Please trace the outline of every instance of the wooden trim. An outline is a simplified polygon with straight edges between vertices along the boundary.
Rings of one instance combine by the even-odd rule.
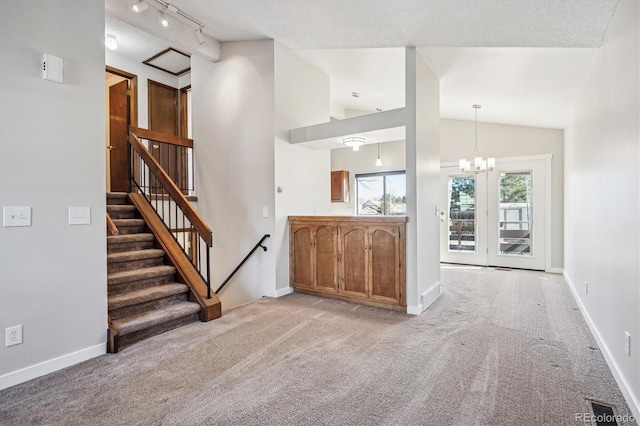
[[[129,137],[129,141],[132,147],[144,161],[154,177],[160,181],[164,189],[170,196],[174,202],[178,205],[208,246],[212,247],[212,231],[198,213],[189,202],[181,191],[167,174],[157,161],[142,144],[136,134],[135,129],[130,128]]]
[[[144,129],[132,126],[130,126],[130,132],[134,132],[138,137],[138,138],[147,139],[159,142],[182,146],[190,148],[193,148],[193,140],[188,138],[163,133],[156,131]]]
[[[119,231],[117,227],[108,212],[106,215],[107,226],[111,234],[115,236],[119,235]]]
[[[319,222],[346,222],[365,223],[390,224],[405,223],[409,220],[408,216],[288,216],[290,222],[316,223]]]
[[[143,194],[137,193],[132,193],[128,196],[134,204],[161,246],[165,252],[167,257],[177,270],[177,274],[191,290],[193,296],[202,308],[200,319],[205,322],[221,317],[222,313],[220,300],[212,290],[210,299],[206,299],[207,289],[206,284],[203,280],[172,235],[147,201]]]
[[[180,76],[188,72],[192,68],[188,67],[176,73],[160,67],[150,63],[150,62],[159,57],[167,53],[172,51],[182,55],[190,59],[190,56],[184,53],[173,48],[168,48],[151,57],[144,61],[143,62],[144,64],[162,71],[166,72],[175,76]]]

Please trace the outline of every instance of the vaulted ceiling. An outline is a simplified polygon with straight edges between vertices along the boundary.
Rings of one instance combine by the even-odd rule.
[[[171,0],[171,4],[205,24],[204,33],[222,42],[261,39],[274,39],[326,72],[331,78],[332,110],[337,116],[342,109],[354,107],[353,90],[361,93],[355,106],[360,109],[390,109],[404,104],[404,90],[402,48],[406,46],[416,46],[441,80],[441,115],[446,118],[473,119],[472,103],[483,104],[479,119],[483,121],[557,128],[563,128],[569,119],[590,64],[602,41],[619,0],[207,0]],[[113,3],[127,0],[106,0]],[[172,40],[169,32],[165,40]]]

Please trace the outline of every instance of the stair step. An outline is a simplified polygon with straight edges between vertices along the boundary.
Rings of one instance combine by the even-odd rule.
[[[131,219],[135,218],[137,213],[137,209],[134,205],[124,204],[118,204],[114,205],[107,205],[107,211],[112,219]]]
[[[143,219],[114,219],[113,221],[116,226],[121,234],[125,235],[129,234],[140,233],[144,230],[145,223]]]
[[[130,201],[126,192],[108,192],[106,195],[107,205],[124,204],[130,204]]]
[[[147,249],[145,250],[141,250],[112,253],[107,255],[107,273],[113,273],[128,270],[139,269],[146,268],[163,264],[164,256],[164,251],[159,249]]]
[[[131,234],[115,236],[107,236],[107,253],[113,253],[129,251],[141,250],[153,248],[154,238],[153,234],[149,233],[139,233],[135,234]]]
[[[169,305],[163,308],[134,315],[118,319],[112,321],[110,327],[114,335],[122,336],[165,323],[194,314],[198,314],[201,309],[199,303],[189,302],[181,302]]]
[[[175,274],[176,270],[173,266],[165,265],[157,266],[129,271],[124,271],[112,273],[107,275],[108,285],[113,285],[136,281],[144,280],[152,278],[157,278]]]
[[[186,293],[188,290],[188,286],[180,283],[171,283],[122,293],[113,296],[109,296],[108,301],[108,309],[110,310],[118,309],[155,300],[178,294]]]

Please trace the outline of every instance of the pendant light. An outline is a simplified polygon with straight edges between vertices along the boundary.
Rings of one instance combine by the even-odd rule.
[[[378,154],[377,159],[375,165],[377,167],[381,167],[383,165],[380,156],[380,143],[377,144],[378,150]]]
[[[468,172],[470,171],[476,174],[483,172],[490,171],[495,167],[495,158],[493,157],[487,158],[486,160],[481,157],[476,155],[474,158],[474,162],[472,166],[471,162],[465,159],[459,159],[459,167],[462,172]],[[478,153],[478,147],[477,132],[478,126],[477,115],[478,109],[480,109],[482,105],[474,104],[473,103],[472,107],[475,111],[475,144],[474,153]]]

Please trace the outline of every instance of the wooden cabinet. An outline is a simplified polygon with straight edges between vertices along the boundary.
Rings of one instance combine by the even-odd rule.
[[[340,171],[331,171],[331,202],[349,202],[349,172],[342,170]]]
[[[345,217],[323,216],[297,216],[290,218],[290,284],[297,291],[327,296],[390,309],[403,310],[406,305],[404,296],[405,286],[405,243],[406,217]]]
[[[337,292],[337,267],[335,260],[337,253],[337,227],[331,224],[321,225],[300,224],[290,226],[290,248],[295,246],[296,250],[290,250],[290,277],[291,287],[302,288],[333,292]]]

